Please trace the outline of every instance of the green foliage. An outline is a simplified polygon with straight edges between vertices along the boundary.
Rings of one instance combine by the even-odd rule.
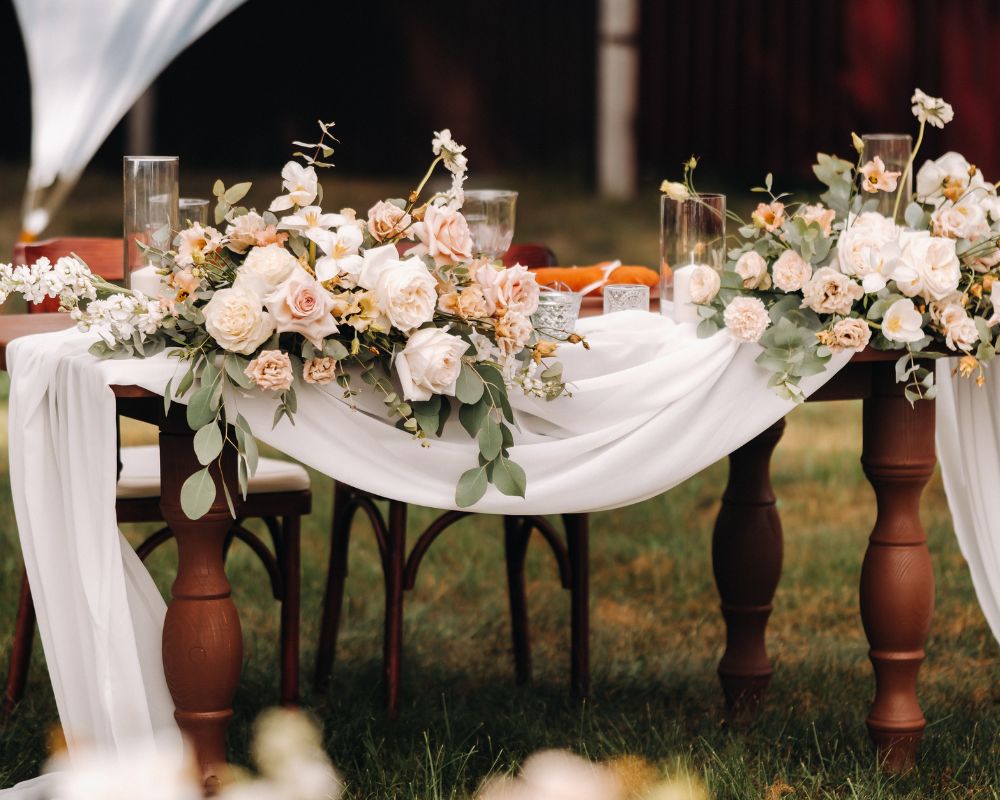
[[[819,197],[827,206],[835,210],[839,219],[847,219],[854,182],[854,164],[834,156],[818,153],[817,162],[813,167],[813,171],[817,178],[829,188]]]

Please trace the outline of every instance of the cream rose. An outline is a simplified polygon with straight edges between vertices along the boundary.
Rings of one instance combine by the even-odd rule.
[[[461,359],[469,345],[462,339],[439,328],[426,328],[417,331],[409,337],[403,350],[397,355],[394,364],[401,386],[404,398],[409,401],[427,401],[433,395],[454,395],[462,363]]]
[[[502,356],[506,357],[516,355],[524,348],[533,331],[533,327],[528,316],[513,311],[509,311],[497,320],[495,328],[496,342]]]
[[[800,307],[807,307],[818,313],[834,313],[846,316],[850,313],[853,303],[865,294],[862,286],[837,270],[829,267],[821,267],[803,286],[803,302]]]
[[[253,292],[237,287],[217,291],[203,308],[206,330],[221,347],[232,352],[249,355],[269,338],[276,328],[272,316],[263,310],[260,298]]]
[[[249,363],[244,372],[259,388],[279,392],[287,391],[291,386],[293,381],[293,373],[290,359],[287,354],[277,350],[264,351]]]
[[[755,297],[737,297],[731,301],[725,310],[723,316],[726,327],[735,339],[745,342],[757,342],[770,324],[770,317],[762,301]]]
[[[373,291],[376,303],[385,314],[393,326],[404,331],[409,331],[432,319],[437,302],[436,281],[420,258],[414,257],[403,261],[387,261],[379,276]]]
[[[839,320],[835,323],[830,332],[832,336],[828,344],[829,349],[835,352],[850,350],[857,352],[863,350],[869,343],[871,336],[871,330],[868,324],[862,319],[852,317]]]
[[[961,266],[957,255],[955,240],[940,237],[915,235],[910,239],[902,251],[900,275],[896,281],[898,287],[903,294],[909,297],[920,295],[928,299],[937,300],[943,299],[957,289],[961,276]]]
[[[860,279],[867,293],[879,292],[892,277],[893,260],[891,256],[898,251],[888,246],[899,239],[899,229],[891,220],[873,212],[866,212],[853,219],[838,239],[836,262],[843,274]]]
[[[263,247],[256,247],[251,250],[243,263],[237,270],[234,287],[246,289],[264,297],[270,294],[292,275],[294,271],[301,268],[297,260],[288,250],[276,243]]]
[[[267,224],[262,216],[253,210],[234,219],[232,223],[225,229],[228,239],[227,247],[234,252],[242,254],[249,248],[257,245],[257,236],[268,228]]]
[[[330,357],[321,357],[306,360],[303,365],[303,378],[305,382],[320,385],[325,385],[331,383],[334,379],[336,375],[336,371],[337,361]]]
[[[530,270],[518,264],[508,268],[497,269],[487,263],[477,268],[474,273],[474,278],[482,288],[487,303],[493,306],[496,312],[510,311],[525,315],[533,314],[538,308],[539,289],[534,275]]]
[[[938,204],[948,200],[956,202],[971,188],[989,189],[981,171],[974,167],[959,153],[953,151],[945,154],[938,159],[925,162],[916,175],[916,194],[918,198]]]
[[[882,334],[891,341],[906,343],[913,343],[923,338],[925,334],[922,329],[922,316],[910,299],[900,299],[892,304],[885,313],[882,322]]]
[[[443,266],[471,260],[473,243],[467,220],[459,211],[445,207],[427,206],[423,220],[414,224],[411,229],[420,242],[411,252],[418,254],[429,254],[434,260],[436,265]]]
[[[974,321],[968,315],[963,307],[957,303],[950,303],[940,313],[939,323],[946,337],[946,343],[949,349],[968,352],[979,339],[978,331]]]
[[[792,292],[799,291],[812,276],[812,266],[796,251],[790,249],[783,252],[775,262],[772,268],[774,285],[783,292]]]
[[[317,348],[322,348],[323,340],[338,330],[335,320],[332,314],[335,305],[332,297],[320,283],[303,269],[299,268],[271,294],[265,298],[265,305],[272,316],[279,332],[292,332],[301,334]]]
[[[771,287],[771,278],[768,272],[767,262],[757,251],[749,251],[740,256],[735,265],[735,271],[743,280],[743,286],[747,289],[758,289],[765,290]]]
[[[374,239],[379,242],[399,237],[411,225],[412,217],[402,209],[391,203],[384,201],[379,201],[369,210],[367,224],[368,229]]]
[[[689,286],[690,296],[693,303],[702,305],[709,303],[716,297],[721,285],[720,275],[716,270],[706,265],[696,265],[690,276]]]
[[[990,226],[983,208],[974,198],[967,197],[956,203],[948,202],[941,205],[931,216],[931,221],[935,235],[955,239],[964,239],[973,242],[986,237],[990,235]]]

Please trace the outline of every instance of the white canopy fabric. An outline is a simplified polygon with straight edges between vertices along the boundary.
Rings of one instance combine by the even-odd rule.
[[[50,219],[108,134],[174,57],[245,0],[14,0],[24,39],[32,85],[32,130],[31,163],[23,210],[22,226],[25,233],[36,237],[48,226]]]

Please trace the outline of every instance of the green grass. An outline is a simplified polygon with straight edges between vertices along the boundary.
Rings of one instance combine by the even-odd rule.
[[[986,627],[953,534],[940,481],[936,476],[925,495],[923,511],[934,557],[937,607],[919,692],[929,724],[917,771],[888,778],[878,770],[863,722],[874,686],[858,610],[857,587],[866,538],[874,518],[874,498],[860,470],[860,405],[842,402],[796,409],[775,459],[773,474],[786,534],[785,566],[767,639],[776,668],[767,703],[756,722],[727,727],[715,670],[724,636],[710,564],[711,530],[727,468],[720,463],[659,498],[628,509],[594,515],[591,527],[593,696],[582,706],[568,698],[568,598],[558,584],[551,556],[538,540],[531,547],[527,566],[536,680],[527,688],[513,685],[500,520],[483,516],[461,523],[428,553],[415,590],[407,595],[403,709],[398,723],[383,718],[380,683],[382,584],[371,531],[359,519],[351,552],[345,621],[331,687],[317,695],[304,680],[306,704],[324,724],[330,756],[348,779],[350,799],[466,798],[490,772],[508,770],[540,747],[565,747],[601,760],[626,753],[647,757],[666,773],[682,765],[703,777],[716,798],[764,798],[778,780],[795,788],[794,798],[995,798],[1000,796],[1000,650]],[[553,242],[566,261],[590,261],[613,255],[641,263],[655,262],[656,201],[628,204],[600,203],[571,185],[552,186],[538,179],[509,181],[522,188],[522,237]],[[248,724],[259,711],[277,701],[277,609],[265,587],[264,573],[244,546],[236,545],[228,565],[246,636],[246,660],[230,740],[232,760],[246,763]],[[37,773],[56,714],[40,653],[33,663],[28,699],[0,729],[0,786]],[[313,662],[327,553],[331,494],[329,479],[315,475],[315,511],[303,526],[303,678]],[[6,660],[17,594],[19,557],[5,471],[0,471],[0,653]],[[115,190],[114,178],[97,178],[81,189],[82,204],[66,215],[64,231],[114,233],[116,208],[100,198]],[[173,555],[169,546],[153,558],[152,569],[162,588],[169,585]],[[12,237],[13,210],[0,208],[0,237]],[[385,186],[349,181],[358,195],[375,197]],[[412,532],[432,518],[432,511],[412,509]],[[127,441],[143,440],[150,431],[134,425],[125,432]]]

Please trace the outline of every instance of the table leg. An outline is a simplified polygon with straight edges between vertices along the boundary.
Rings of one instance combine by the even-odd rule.
[[[178,549],[178,566],[163,630],[163,660],[167,684],[175,705],[175,717],[183,734],[192,743],[208,791],[218,786],[218,771],[226,763],[225,733],[233,714],[232,703],[240,676],[242,661],[242,631],[224,568],[223,545],[233,521],[221,489],[211,509],[200,520],[188,520],[180,506],[180,490],[185,479],[201,467],[194,454],[193,435],[186,422],[184,407],[176,404],[160,426],[161,508],[164,519],[174,533]],[[235,479],[235,454],[227,449],[223,459],[226,476],[234,502],[240,502]],[[222,476],[216,467],[214,477],[218,487]]]
[[[896,383],[892,363],[875,367],[872,396],[864,402],[864,442],[862,464],[877,497],[877,517],[863,564],[860,586],[861,612],[876,680],[876,692],[866,723],[887,769],[897,773],[912,766],[926,723],[916,695],[917,674],[923,659],[934,606],[934,586],[931,561],[919,508],[922,491],[932,474],[935,462],[935,402],[921,400],[912,407],[903,394],[903,386]]]
[[[730,455],[730,475],[714,530],[712,549],[714,574],[721,601],[721,608],[727,627],[726,649],[717,669],[728,707],[733,712],[753,712],[760,703],[773,671],[766,649],[765,632],[781,570],[783,552],[781,524],[770,479],[770,458],[784,431],[785,423],[782,419]]]

